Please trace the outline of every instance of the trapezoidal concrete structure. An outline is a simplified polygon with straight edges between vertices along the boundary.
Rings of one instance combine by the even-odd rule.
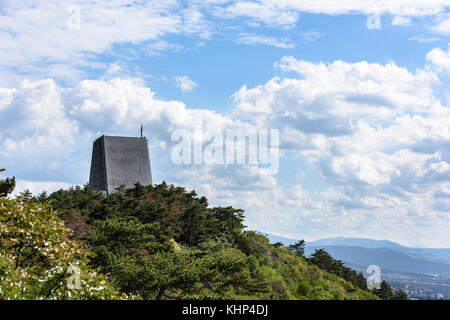
[[[97,190],[101,190],[109,194],[115,191],[119,186],[124,185],[131,188],[136,182],[146,185],[152,184],[152,180],[148,142],[146,138],[132,137],[106,136],[104,135],[94,141],[93,146],[89,183],[92,188]]]

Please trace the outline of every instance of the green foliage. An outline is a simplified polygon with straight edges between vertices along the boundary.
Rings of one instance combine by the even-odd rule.
[[[238,288],[246,285],[249,277],[245,257],[240,251],[224,246],[219,250],[209,248],[208,244],[217,248],[221,243],[211,239],[204,241],[198,249],[193,247],[199,240],[209,238],[206,230],[211,229],[213,224],[205,218],[210,215],[213,221],[223,222],[216,229],[222,228],[227,222],[214,218],[215,212],[209,212],[204,198],[191,199],[196,196],[192,192],[184,201],[189,200],[185,214],[172,213],[180,219],[178,226],[174,220],[165,217],[153,216],[153,210],[159,211],[159,205],[148,206],[148,197],[144,197],[139,201],[126,200],[135,210],[128,210],[123,206],[108,218],[101,220],[93,220],[94,229],[88,242],[96,255],[93,261],[94,265],[103,267],[104,272],[109,273],[116,285],[124,292],[133,293],[145,299],[160,299],[164,297],[183,297],[194,296],[208,298],[226,297],[229,287]],[[176,232],[166,233],[162,232],[161,223],[169,224],[173,226],[167,230],[182,230],[181,234]],[[185,240],[187,247],[181,247],[169,236],[178,236],[180,240]],[[141,186],[137,185],[140,193],[130,192],[131,197],[150,196],[142,191]],[[230,221],[230,215],[224,216]],[[157,197],[152,194],[152,199]]]
[[[330,254],[323,249],[316,249],[314,253],[307,259],[308,262],[315,265],[324,270],[348,281],[352,286],[347,288],[349,292],[355,287],[365,290],[367,290],[367,282],[362,273],[358,273],[350,268],[346,267],[342,261],[334,259]],[[401,290],[395,291],[393,289],[385,280],[380,285],[380,289],[374,289],[372,293],[384,300],[408,300],[406,293]]]
[[[365,278],[362,273],[358,273],[350,268],[346,267],[342,261],[334,259],[329,253],[322,249],[318,249],[312,254],[311,254],[307,261],[312,264],[316,265],[320,268],[328,272],[344,279],[350,282],[355,286],[366,291],[367,287],[367,282]]]
[[[408,300],[408,296],[403,290],[399,289],[397,290],[395,290],[392,297],[391,296],[391,300]]]
[[[241,230],[247,227],[243,225],[244,217],[244,213],[243,215],[244,210],[234,208],[230,206],[226,207],[219,207],[221,206],[209,209],[209,213],[211,217],[217,221],[217,226],[216,224],[217,231],[222,232],[232,232],[236,230]]]
[[[392,298],[393,294],[393,290],[392,289],[386,281],[382,281],[380,285],[380,289],[375,289],[374,291],[377,296],[384,300],[388,300]]]
[[[313,291],[313,287],[311,285],[308,281],[302,280],[304,281],[300,281],[297,286],[297,294],[301,296],[309,296],[312,291]]]

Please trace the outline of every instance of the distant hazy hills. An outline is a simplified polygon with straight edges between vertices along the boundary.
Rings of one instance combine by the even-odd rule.
[[[335,238],[328,238],[317,240],[312,242],[308,242],[307,245],[312,246],[332,245],[333,246],[355,246],[367,248],[389,248],[393,249],[406,248],[397,243],[387,240],[377,240],[362,238],[355,238],[337,237]]]
[[[386,240],[377,240],[360,238],[356,238],[336,237],[338,238],[328,238],[306,243],[305,253],[308,257],[316,249],[323,248],[335,258],[343,261],[348,264],[355,264],[363,266],[368,266],[373,264],[379,265],[381,269],[388,269],[398,271],[423,274],[427,274],[450,275],[450,249],[439,249],[417,248],[406,247],[394,242]],[[270,235],[268,236],[272,243],[280,241],[286,245],[295,243],[297,240]]]

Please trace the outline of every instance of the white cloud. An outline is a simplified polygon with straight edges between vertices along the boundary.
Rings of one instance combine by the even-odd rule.
[[[249,18],[256,22],[263,23],[267,25],[272,26],[288,28],[292,28],[297,22],[299,15],[297,11],[281,8],[277,4],[262,2],[257,2],[239,1],[225,7],[216,8],[215,15],[224,18],[233,18],[242,17]]]
[[[284,38],[279,39],[277,38],[259,35],[245,33],[241,33],[236,40],[237,43],[247,44],[252,45],[256,45],[260,44],[272,46],[284,49],[289,49],[294,47],[294,44],[291,43],[290,39]]]
[[[158,41],[148,43],[148,44],[144,45],[143,49],[142,49],[147,55],[154,56],[160,55],[165,52],[176,52],[180,51],[183,47],[181,45],[173,43],[170,43],[166,41],[158,40]]]
[[[417,241],[431,245],[426,233],[431,232],[448,246],[445,236],[449,224],[445,217],[450,210],[449,201],[439,198],[448,175],[447,165],[450,161],[450,154],[447,150],[450,142],[450,110],[435,97],[433,88],[439,84],[437,76],[431,71],[418,70],[413,73],[392,62],[384,65],[364,62],[350,63],[338,61],[329,64],[308,62],[286,57],[274,65],[286,71],[296,71],[301,79],[284,79],[274,78],[263,85],[252,88],[243,87],[233,96],[235,100],[234,115],[251,119],[261,126],[280,128],[281,147],[288,149],[300,151],[300,156],[314,167],[316,172],[329,187],[326,192],[310,192],[306,198],[311,202],[306,204],[303,196],[297,200],[283,189],[281,195],[270,201],[272,208],[274,200],[283,208],[285,224],[278,229],[299,237],[294,228],[310,232],[308,236],[312,237],[338,224],[336,235],[353,230],[353,235],[395,239],[406,244],[413,243],[408,234],[399,234],[398,226],[406,223],[409,231],[417,235]],[[267,231],[279,228],[270,227],[279,217],[275,213],[272,220],[267,217]],[[435,245],[446,246],[436,240]]]
[[[424,42],[430,42],[439,41],[440,39],[441,38],[434,37],[418,36],[414,36],[416,37],[411,37],[407,40],[413,41]]]
[[[336,15],[341,14],[371,14],[375,13],[395,15],[395,22],[406,22],[409,17],[417,17],[435,15],[444,12],[450,5],[450,1],[446,0],[426,1],[428,0],[399,0],[395,1],[385,0],[352,1],[338,2],[331,0],[324,0],[320,1],[310,0],[299,1],[295,0],[261,0],[252,2],[248,1],[238,1],[220,8],[216,8],[216,15],[226,18],[246,17],[258,22],[271,26],[292,27],[298,21],[300,12],[320,14]]]
[[[275,65],[284,71],[294,71],[300,74],[306,80],[274,78],[264,85],[249,89],[244,86],[233,95],[236,103],[235,113],[249,118],[276,121],[275,115],[290,120],[298,125],[305,124],[305,130],[312,132],[316,129],[325,134],[328,129],[335,134],[339,132],[345,132],[349,130],[349,121],[361,118],[382,119],[390,119],[397,115],[409,112],[425,112],[434,100],[432,85],[439,83],[436,75],[430,72],[418,71],[413,73],[392,63],[384,65],[361,62],[351,64],[341,61],[336,61],[328,65],[321,63],[317,64],[297,60],[291,57],[285,57]]]
[[[440,174],[450,174],[450,164],[444,161],[441,162],[433,163],[430,165],[430,169],[435,171],[439,173]]]
[[[446,35],[450,34],[450,15],[448,14],[441,14],[443,15],[438,15],[437,19],[437,23],[433,26],[431,28],[432,31],[442,34]]]
[[[0,13],[0,67],[8,69],[9,73],[14,74],[14,67],[20,67],[22,71],[22,76],[34,78],[37,73],[40,78],[49,77],[65,80],[66,76],[71,74],[73,79],[77,74],[77,70],[88,67],[101,68],[108,68],[101,65],[94,66],[92,62],[97,55],[110,51],[115,45],[130,44],[144,44],[148,42],[148,46],[153,53],[163,50],[177,50],[177,45],[169,45],[165,42],[157,41],[162,37],[169,34],[197,35],[204,38],[211,33],[207,27],[201,14],[191,10],[183,10],[179,2],[174,0],[139,2],[128,0],[114,0],[105,2],[101,0],[90,1],[80,0],[70,2],[71,7],[79,8],[81,24],[79,28],[70,28],[66,25],[73,20],[73,14],[66,11],[69,7],[66,1],[43,1],[32,0],[25,2],[7,1],[2,3],[2,9]],[[53,72],[49,72],[43,65],[54,65]],[[82,78],[83,74],[78,74],[78,80]]]
[[[201,38],[206,39],[210,38],[214,30],[214,26],[212,22],[207,20],[202,12],[201,13],[201,8],[190,7],[192,8],[183,9],[181,12],[183,19],[183,25],[186,30],[187,34],[194,35],[198,34]]]
[[[85,77],[88,70],[99,70],[107,71],[108,65],[95,62],[96,58],[104,54],[115,54],[128,44],[135,46],[137,51],[153,55],[181,50],[183,46],[163,40],[165,36],[177,35],[200,38],[207,40],[226,31],[234,30],[238,34],[243,32],[238,23],[242,20],[255,28],[265,26],[288,29],[296,26],[302,12],[333,15],[344,14],[368,14],[377,13],[393,15],[393,24],[405,24],[412,17],[434,16],[438,20],[433,31],[446,34],[449,30],[448,15],[444,14],[450,6],[450,0],[401,0],[393,2],[389,0],[349,1],[339,3],[330,0],[320,1],[313,0],[299,1],[294,0],[224,1],[191,1],[184,3],[175,0],[139,1],[128,0],[94,1],[76,0],[69,3],[62,1],[45,1],[31,0],[26,2],[10,1],[3,1],[0,16],[0,67],[1,72],[0,85],[13,87],[22,79],[38,80],[44,78],[50,78],[67,83],[72,86]],[[284,48],[292,48],[293,44],[287,39],[247,34],[240,35],[238,40],[247,43],[259,43]],[[81,26],[74,28],[68,26],[74,18],[68,8],[79,8]],[[316,39],[319,34],[308,32],[302,36],[308,41]],[[234,23],[229,23],[228,19],[235,19]]]
[[[68,118],[61,101],[61,89],[51,80],[42,80],[35,82],[23,81],[17,90],[8,90],[7,94],[4,98],[3,109],[0,117],[2,123],[1,140],[3,143],[3,155],[9,158],[14,154],[18,153],[29,160],[33,160],[32,154],[42,153],[46,153],[54,149],[56,144],[60,147],[59,152],[69,151],[73,144],[72,135],[77,132],[78,128],[77,124],[72,120]],[[20,118],[20,123],[16,122]]]
[[[192,91],[196,86],[197,88],[197,84],[193,81],[186,75],[182,76],[177,76],[175,79],[178,87],[184,92]]]
[[[310,42],[314,42],[317,39],[323,36],[323,34],[319,32],[310,30],[308,31],[306,31],[300,32],[301,37],[306,41]]]
[[[397,26],[407,26],[412,24],[411,17],[399,16],[394,16],[394,18],[392,20],[392,25]]]
[[[122,71],[122,68],[119,63],[115,62],[108,67],[108,68],[106,72],[106,75],[111,75],[116,74],[121,71]]]
[[[450,70],[450,42],[449,44],[449,48],[446,52],[439,48],[438,47],[433,49],[429,52],[427,53],[426,58],[432,63],[434,67],[436,67],[438,71],[445,72],[449,72]]]
[[[423,0],[398,0],[394,2],[387,0],[348,1],[342,2],[338,2],[330,0],[317,1],[311,0],[302,1],[290,0],[283,0],[279,1],[273,0],[266,0],[265,3],[277,3],[280,8],[288,8],[306,12],[332,14],[340,14],[360,12],[360,13],[369,14],[373,13],[414,16],[427,15],[435,14],[443,11],[446,7],[450,6],[450,2],[446,0],[429,1]]]

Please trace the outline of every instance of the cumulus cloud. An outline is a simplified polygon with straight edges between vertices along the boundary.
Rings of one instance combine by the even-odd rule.
[[[404,220],[422,241],[426,241],[426,234],[438,225],[442,226],[440,239],[445,242],[444,230],[449,226],[446,217],[449,207],[449,199],[441,196],[448,176],[447,166],[450,162],[448,149],[450,138],[450,110],[435,97],[434,88],[439,85],[439,80],[434,72],[419,70],[411,72],[392,62],[384,65],[364,62],[350,63],[338,61],[328,64],[307,62],[286,56],[274,65],[285,71],[296,71],[301,78],[274,78],[263,85],[252,88],[243,87],[233,95],[235,102],[234,114],[251,119],[260,125],[280,128],[281,147],[299,152],[299,156],[311,164],[329,187],[326,192],[310,192],[308,197],[316,206],[302,205],[302,200],[284,202],[291,205],[293,211],[297,202],[297,218],[305,220],[309,230],[331,227],[337,220],[346,225],[347,230],[355,228],[361,233],[366,229],[379,234],[380,238],[400,238],[389,225],[400,225]],[[276,202],[283,203],[283,195]],[[286,223],[286,230],[291,229]]]
[[[33,175],[40,175],[40,168],[49,166],[57,170],[63,171],[65,161],[70,161],[75,145],[74,135],[78,132],[78,124],[74,120],[69,118],[61,100],[61,89],[51,80],[42,80],[34,82],[23,81],[17,89],[5,91],[3,97],[3,106],[0,110],[0,125],[2,129],[0,133],[0,147],[4,166],[10,169],[23,167],[23,172],[37,171]]]
[[[281,120],[291,125],[302,126],[304,132],[317,132],[333,135],[349,132],[352,120],[364,118],[369,119],[390,119],[397,115],[409,112],[424,112],[429,108],[433,100],[433,92],[432,85],[438,82],[436,75],[431,72],[418,71],[413,73],[392,63],[384,65],[376,64],[370,64],[366,62],[348,63],[341,61],[336,61],[328,65],[321,63],[316,64],[295,59],[291,57],[284,57],[275,66],[285,71],[294,71],[306,79],[287,79],[274,78],[265,84],[251,89],[244,86],[234,94],[235,104],[235,113],[252,118],[256,121],[270,119],[274,124]]]
[[[445,72],[449,72],[450,70],[450,43],[449,46],[449,50],[445,51],[438,47],[433,49],[429,52],[427,53],[426,57],[438,71]]]

